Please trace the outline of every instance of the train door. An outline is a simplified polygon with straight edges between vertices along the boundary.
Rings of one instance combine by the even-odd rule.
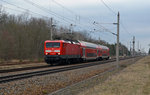
[[[83,58],[85,58],[85,48],[84,47],[82,52],[83,54]]]
[[[99,55],[99,50],[97,48],[97,58]]]

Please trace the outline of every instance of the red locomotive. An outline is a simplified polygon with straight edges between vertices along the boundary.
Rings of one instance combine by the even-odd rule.
[[[50,41],[52,40],[47,40],[46,42],[45,40],[44,46],[44,50],[45,60],[48,64],[52,64],[56,62],[64,63],[62,62],[69,63],[75,61],[84,61],[92,59],[98,59],[96,60],[105,59],[109,59],[109,48],[105,46],[95,44],[87,42],[81,41],[76,41],[60,40],[56,40]]]

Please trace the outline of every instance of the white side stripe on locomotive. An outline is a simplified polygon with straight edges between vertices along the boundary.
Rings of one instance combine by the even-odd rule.
[[[54,52],[60,52],[60,50],[54,50]]]
[[[51,52],[51,50],[46,50],[46,52]]]

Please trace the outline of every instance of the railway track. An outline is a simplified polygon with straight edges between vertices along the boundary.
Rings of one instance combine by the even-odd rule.
[[[34,66],[30,67],[18,68],[12,69],[0,70],[0,73],[5,73],[16,72],[21,71],[30,70],[39,69],[53,67],[50,65],[43,65],[45,66],[41,65],[43,66]],[[115,60],[115,58],[114,58],[110,60]],[[105,61],[101,61],[99,62],[103,62]],[[122,59],[124,58],[119,58]],[[85,64],[86,64],[86,63],[82,63]],[[127,58],[129,58],[128,56]],[[88,63],[90,62],[86,62]]]
[[[33,63],[33,62],[32,62],[28,61],[30,62],[13,62],[15,63],[11,62],[6,63],[8,62],[2,62],[0,65],[1,66],[6,66],[10,65],[8,66],[13,65],[11,66],[16,65],[23,65]],[[34,63],[38,63],[40,62],[35,62]],[[40,61],[43,62],[45,61]]]
[[[0,70],[0,73],[7,73],[12,72],[23,71],[28,70],[39,69],[51,67],[49,65],[45,65],[43,66],[38,66],[30,67],[18,68],[12,69]]]
[[[6,73],[15,72],[29,70],[38,69],[47,68],[54,67],[50,65],[43,65],[45,66],[41,65],[43,66],[36,66],[32,67],[34,66],[30,67],[18,68],[12,69],[0,70],[0,73]],[[115,60],[115,58],[114,58],[110,60]],[[105,61],[100,61],[103,62]],[[86,62],[89,63],[91,62]],[[82,63],[85,64],[87,63]],[[76,64],[75,63],[75,65],[76,65]],[[54,64],[54,66],[55,66],[55,65]],[[60,66],[60,65],[59,64],[59,66]],[[62,64],[62,66],[63,66],[63,65]],[[68,64],[68,66],[69,66],[69,65]]]
[[[52,69],[37,71],[32,72],[17,74],[5,76],[0,77],[0,83],[4,83],[12,81],[19,80],[32,77],[35,76],[39,76],[43,75],[56,73],[66,71],[77,69],[82,68],[93,66],[98,65],[105,63],[113,62],[116,60],[115,59],[104,61],[94,62],[90,62],[87,64],[82,64],[71,66],[69,66],[61,68]],[[123,58],[125,59],[121,58],[120,60],[124,60],[129,59],[131,58]]]

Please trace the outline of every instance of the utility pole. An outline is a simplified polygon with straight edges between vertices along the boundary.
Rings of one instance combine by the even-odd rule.
[[[50,31],[51,37],[50,35],[50,40],[53,40],[53,32],[52,34],[53,30],[53,18],[51,18],[50,21]]]
[[[129,56],[129,52],[130,48],[129,42],[127,42],[127,48],[126,53],[127,51],[127,56]]]
[[[117,34],[111,32],[113,35],[117,36],[117,44],[116,44],[116,66],[117,66],[117,68],[119,68],[119,25],[120,25],[120,15],[118,11],[118,15],[117,15],[117,23],[113,23],[114,25],[117,25]],[[93,24],[98,24],[94,21],[94,23]],[[112,23],[111,23],[112,24]]]
[[[139,40],[137,43],[137,50],[139,56],[140,54],[139,44]]]
[[[130,43],[130,57],[132,55],[131,50],[131,40]]]
[[[118,11],[117,20],[117,41],[116,52],[116,56],[117,68],[119,68],[119,26],[120,22],[119,24],[120,20],[120,15]]]
[[[73,24],[70,24],[70,31],[72,36],[72,33],[73,29],[72,31]]]
[[[135,36],[133,36],[133,58],[135,55]]]
[[[139,53],[139,40],[137,43],[137,49]]]

